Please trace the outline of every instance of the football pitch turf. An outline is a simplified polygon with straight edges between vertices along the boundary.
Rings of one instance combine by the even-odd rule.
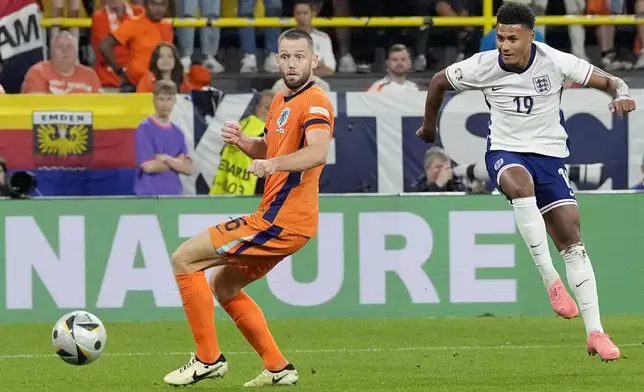
[[[644,387],[644,349],[642,331],[644,316],[605,317],[604,326],[622,351],[623,358],[616,362],[604,363],[586,353],[583,325],[580,319],[569,321],[553,317],[487,317],[464,319],[359,319],[337,320],[282,320],[269,322],[285,356],[296,365],[301,376],[296,390],[313,391],[504,391],[642,391]],[[0,325],[0,391],[66,392],[83,389],[89,391],[163,391],[176,390],[162,382],[164,375],[186,363],[194,346],[186,322],[126,323],[106,323],[108,337],[105,355],[98,361],[88,366],[72,367],[54,356],[51,344],[51,325]],[[230,371],[224,379],[203,381],[187,388],[197,391],[243,391],[241,384],[255,377],[261,369],[261,362],[230,321],[217,321],[220,344],[229,361]]]

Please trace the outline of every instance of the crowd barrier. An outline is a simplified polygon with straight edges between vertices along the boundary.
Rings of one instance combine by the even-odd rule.
[[[553,315],[542,281],[515,226],[512,211],[502,196],[429,196],[346,197],[321,197],[321,216],[317,235],[294,257],[285,259],[267,277],[247,288],[270,318],[417,317],[458,317],[484,315]],[[185,318],[168,256],[183,241],[211,225],[255,210],[260,200],[252,198],[225,198],[131,199],[125,198],[7,201],[0,203],[0,234],[3,250],[0,254],[0,323],[48,322],[69,309],[84,309],[99,315],[105,321],[130,320],[138,321],[179,320]],[[579,196],[584,240],[596,272],[603,314],[644,314],[641,286],[644,275],[644,264],[637,262],[637,255],[644,255],[644,205],[640,194],[595,194]],[[563,262],[555,260],[560,273],[564,274]],[[559,259],[556,249],[551,249],[554,258]],[[222,311],[216,317],[226,317]]]
[[[0,96],[0,156],[7,158],[10,168],[33,171],[37,174],[40,190],[45,196],[68,195],[131,195],[135,163],[134,150],[134,131],[138,123],[153,112],[151,96],[144,94],[98,94],[78,96]],[[407,93],[403,95],[356,92],[357,93],[329,93],[336,114],[334,138],[319,189],[325,193],[346,193],[363,192],[396,193],[413,191],[412,184],[422,173],[424,152],[429,147],[414,136],[424,113],[425,92]],[[576,190],[611,189],[627,189],[642,179],[641,165],[644,152],[644,112],[636,111],[622,120],[608,112],[609,95],[594,90],[570,89],[563,93],[562,106],[571,142],[571,155],[568,160],[569,166],[576,168],[571,179]],[[184,132],[190,155],[198,170],[195,175],[182,178],[185,194],[206,194],[219,167],[223,142],[219,132],[225,121],[243,119],[254,107],[254,94],[225,94],[214,111],[209,99],[196,99],[194,94],[180,97],[170,119]],[[489,111],[479,91],[447,95],[440,114],[438,145],[443,147],[458,165],[480,164],[484,159]],[[644,101],[644,90],[635,89],[631,92],[636,101]],[[85,134],[87,138],[74,138]]]

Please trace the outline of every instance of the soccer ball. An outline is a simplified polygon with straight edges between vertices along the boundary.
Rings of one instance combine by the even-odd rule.
[[[102,322],[94,315],[85,311],[81,311],[77,310],[64,315],[55,324],[52,331],[52,343],[56,351],[56,355],[64,361],[73,365],[87,365],[95,361],[101,356],[104,351],[107,337],[105,328]]]

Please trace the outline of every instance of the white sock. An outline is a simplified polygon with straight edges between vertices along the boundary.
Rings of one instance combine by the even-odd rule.
[[[577,300],[585,326],[588,335],[594,331],[604,332],[601,323],[599,310],[596,280],[591,262],[588,257],[583,243],[579,242],[560,252],[563,257],[566,267],[566,272],[568,283],[574,294]]]
[[[542,216],[537,206],[535,197],[527,197],[512,200],[512,204],[514,211],[515,220],[518,228],[531,254],[533,260],[544,282],[545,287],[549,288],[556,280],[560,278],[558,273],[554,267],[549,250],[546,227]]]

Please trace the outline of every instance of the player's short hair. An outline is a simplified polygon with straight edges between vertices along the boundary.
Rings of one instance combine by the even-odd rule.
[[[175,95],[178,93],[178,89],[177,85],[173,81],[165,80],[158,80],[155,84],[153,91],[153,96],[163,95],[164,94],[171,95]]]
[[[387,59],[389,59],[389,58],[392,54],[405,51],[409,53],[409,49],[403,44],[394,44],[388,49],[387,54]]]
[[[497,24],[512,25],[521,25],[531,30],[534,30],[535,22],[535,15],[532,9],[528,5],[515,2],[505,2],[499,9],[497,15]]]
[[[311,36],[308,32],[300,30],[294,28],[285,31],[280,35],[278,43],[284,40],[298,40],[303,39],[307,41],[310,48],[313,49],[313,40]]]
[[[450,158],[443,148],[435,146],[429,149],[425,152],[424,159],[424,168],[429,167],[434,161],[438,159],[445,160],[450,160]]]

